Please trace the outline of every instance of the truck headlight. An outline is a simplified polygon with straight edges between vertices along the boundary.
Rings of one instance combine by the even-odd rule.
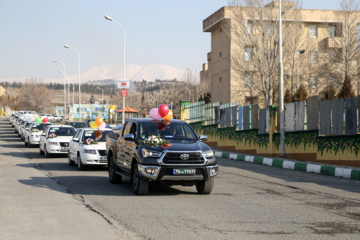
[[[143,157],[160,157],[162,153],[158,152],[150,151],[146,149],[142,149],[142,152],[141,150]]]
[[[96,154],[96,150],[91,150],[85,149],[84,148],[83,153],[92,154]]]
[[[212,150],[208,151],[204,151],[203,153],[203,156],[206,158],[210,158],[214,156],[214,154]]]

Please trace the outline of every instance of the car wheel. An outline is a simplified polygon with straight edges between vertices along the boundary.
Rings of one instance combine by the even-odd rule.
[[[116,170],[114,160],[112,156],[109,159],[108,169],[109,175],[109,179],[110,183],[114,184],[121,183],[122,179],[122,176],[121,176],[117,174],[116,175]]]
[[[149,181],[144,179],[141,179],[139,175],[138,169],[138,165],[136,162],[132,170],[132,184],[133,190],[136,195],[146,195],[148,191],[149,185]]]
[[[24,142],[25,147],[26,146],[28,146],[28,144],[26,140]]]
[[[47,152],[47,148],[45,144],[44,147],[44,156],[47,158],[51,157],[49,156],[51,155]]]
[[[210,194],[212,192],[214,184],[214,178],[209,178],[211,179],[201,181],[197,184],[196,185],[197,192],[200,194]]]
[[[75,164],[75,162],[71,160],[70,155],[70,153],[68,153],[68,165],[70,166],[74,166]]]
[[[79,153],[77,159],[77,166],[79,171],[80,169],[80,171],[85,169],[85,167],[82,163],[81,161],[81,157]]]
[[[45,153],[42,151],[40,145],[39,148],[39,154],[42,155]]]
[[[30,142],[29,137],[28,140],[27,145],[30,149],[32,146],[32,144]],[[26,144],[26,139],[25,142]]]

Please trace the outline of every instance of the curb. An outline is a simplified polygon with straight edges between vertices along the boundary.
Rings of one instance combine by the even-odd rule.
[[[215,157],[226,158],[233,159],[231,160],[250,162],[257,164],[267,165],[269,166],[287,169],[307,172],[330,176],[341,177],[349,179],[360,180],[360,170],[352,169],[353,168],[338,167],[327,165],[316,164],[303,162],[292,161],[284,159],[273,158],[269,158],[260,156],[253,156],[249,155],[224,152],[217,150],[213,150],[215,154]]]

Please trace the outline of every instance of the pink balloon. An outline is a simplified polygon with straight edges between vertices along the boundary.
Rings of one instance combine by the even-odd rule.
[[[157,120],[161,119],[161,117],[158,112],[158,109],[156,108],[154,108],[150,110],[149,114],[152,119]]]
[[[99,130],[102,130],[106,128],[106,123],[105,122],[103,123],[99,126]]]
[[[30,121],[34,121],[35,119],[36,118],[32,117],[31,116]]]

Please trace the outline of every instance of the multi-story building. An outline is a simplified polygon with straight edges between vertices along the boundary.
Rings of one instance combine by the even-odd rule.
[[[221,104],[236,102],[241,105],[258,103],[262,106],[278,103],[279,55],[279,31],[278,2],[274,1],[264,7],[253,7],[233,6],[221,8],[203,21],[203,32],[211,32],[211,51],[207,55],[207,60],[200,75],[202,81],[210,81],[211,102],[221,102]],[[359,12],[348,11],[316,10],[301,9],[292,2],[284,2],[282,10],[283,57],[284,71],[284,89],[288,89],[294,94],[301,83],[305,86],[309,96],[321,94],[325,87],[332,83],[339,90],[346,74],[350,76],[357,93],[359,92],[358,75],[358,24],[360,17]]]

